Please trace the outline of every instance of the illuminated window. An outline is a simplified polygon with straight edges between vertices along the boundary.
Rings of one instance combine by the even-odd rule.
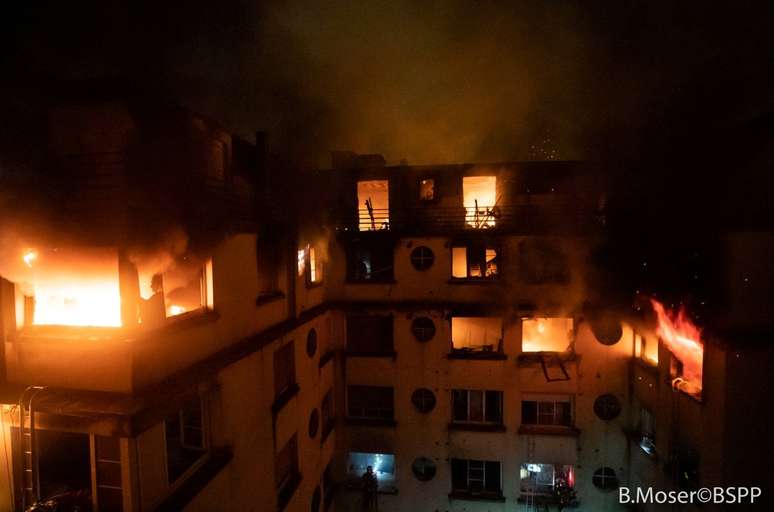
[[[501,391],[483,390],[458,390],[452,390],[452,422],[459,423],[502,424],[502,414],[503,394]]]
[[[470,176],[468,177],[463,177],[463,204],[466,212],[465,223],[467,227],[479,229],[491,228],[495,226],[496,206],[498,204],[496,192],[496,176]]]
[[[647,339],[646,337],[639,334],[634,334],[635,356],[652,365],[658,365],[658,343],[657,339]]]
[[[526,395],[522,401],[522,417],[521,421],[522,425],[536,426],[534,425],[563,426],[569,427],[573,425],[572,409],[571,396],[534,395]]]
[[[435,198],[435,183],[434,179],[430,178],[420,179],[419,188],[419,197],[420,201],[433,201]]]
[[[297,272],[299,277],[305,276],[304,275],[306,267],[306,253],[305,249],[299,249],[297,252]]]
[[[362,488],[362,477],[367,472],[367,468],[370,466],[375,474],[379,490],[390,490],[395,488],[395,454],[379,453],[349,452],[347,459],[347,479],[350,485],[357,487],[358,489]]]
[[[361,181],[357,183],[359,231],[369,231],[389,229],[389,184],[388,180],[372,180],[370,181]]]
[[[499,251],[496,247],[483,244],[476,244],[472,243],[465,246],[458,246],[452,247],[452,279],[496,279],[499,275]]]
[[[308,244],[305,248],[298,251],[298,273],[299,277],[304,276],[306,280],[306,285],[318,284],[322,282],[323,278],[323,264],[320,250]]]
[[[557,318],[531,318],[522,320],[522,352],[564,352],[572,349],[573,339],[573,318],[555,317]]]
[[[470,352],[502,352],[502,319],[498,317],[453,317],[451,321],[452,339],[452,343],[453,351]]]
[[[489,495],[498,497],[502,495],[501,476],[501,465],[499,461],[490,461],[459,459],[451,459],[452,485],[452,489],[453,493],[472,495]]]
[[[575,477],[573,465],[557,465],[541,463],[527,463],[521,465],[520,472],[520,489],[522,495],[534,495],[550,497],[554,497],[557,488],[564,487],[571,489],[575,486]]]

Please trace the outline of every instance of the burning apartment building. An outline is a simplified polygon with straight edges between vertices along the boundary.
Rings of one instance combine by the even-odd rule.
[[[745,330],[748,297],[735,280],[742,275],[757,282],[763,296],[770,276],[754,256],[772,249],[770,236],[736,235],[724,239],[731,307],[723,325],[709,328],[660,298],[642,295],[637,309],[621,310],[607,299],[610,269],[596,255],[610,239],[609,186],[599,165],[570,161],[389,167],[382,156],[335,152],[329,169],[296,171],[271,164],[262,145],[251,145],[197,114],[142,98],[111,96],[100,100],[73,98],[48,108],[33,192],[10,179],[8,189],[37,207],[4,222],[0,295],[3,359],[0,509],[127,511],[177,510],[396,511],[624,510],[617,490],[638,485],[680,490],[719,485],[765,485],[766,458],[751,463],[748,452],[765,434],[735,421],[761,404],[772,351],[753,342],[746,348],[728,341],[766,331]],[[370,469],[375,486],[363,488]]]

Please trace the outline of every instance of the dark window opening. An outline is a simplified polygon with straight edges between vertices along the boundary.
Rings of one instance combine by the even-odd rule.
[[[307,354],[310,358],[314,357],[317,350],[317,333],[315,329],[311,328],[308,332],[307,336],[306,349]]]
[[[258,238],[256,242],[256,260],[258,280],[259,297],[274,295],[279,293],[279,274],[282,260],[281,253],[283,245],[279,236],[268,236]]]
[[[333,501],[335,490],[335,486],[333,472],[333,461],[330,461],[323,471],[322,478],[322,485],[324,498],[325,510],[329,508]]]
[[[465,390],[452,390],[452,400],[453,422],[462,423],[473,423],[502,424],[502,412],[503,394],[501,391]]]
[[[394,248],[391,242],[387,242],[380,240],[352,240],[348,246],[347,275],[348,280],[358,282],[390,282],[394,280]]]
[[[483,495],[502,496],[500,462],[496,461],[466,460],[468,459],[451,459],[452,487],[453,492],[472,495]]]
[[[610,491],[617,489],[619,485],[619,481],[615,472],[612,468],[607,467],[603,467],[596,470],[593,475],[592,480],[593,485],[601,490]]]
[[[349,315],[347,318],[347,349],[350,353],[359,354],[389,355],[394,353],[393,336],[393,316],[363,315]]]
[[[535,425],[572,426],[572,408],[569,398],[565,400],[522,400],[522,425]]]
[[[202,407],[200,398],[190,399],[177,413],[166,418],[165,423],[165,432],[167,463],[168,479],[170,484],[175,482],[205,454],[207,449]]]
[[[321,422],[323,430],[322,437],[324,441],[333,429],[335,424],[335,415],[333,407],[333,390],[331,389],[324,395],[321,405]]]
[[[279,398],[285,393],[289,392],[296,383],[294,355],[294,343],[290,342],[279,349],[274,353],[274,374],[275,398]]]
[[[394,391],[392,387],[351,385],[347,387],[347,414],[350,418],[384,420],[392,420],[394,417]]]
[[[559,283],[565,283],[570,280],[569,265],[566,257],[560,250],[549,243],[541,240],[532,240],[519,242],[519,270],[522,281],[528,284]]]
[[[426,388],[418,388],[412,393],[411,402],[420,413],[428,413],[433,410],[436,404],[436,398],[433,392]]]
[[[275,456],[275,481],[278,497],[278,502],[281,509],[287,504],[296,488],[300,477],[298,467],[297,435],[294,434],[290,440],[285,445]]]

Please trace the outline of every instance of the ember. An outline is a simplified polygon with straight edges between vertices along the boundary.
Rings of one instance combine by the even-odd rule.
[[[682,379],[681,389],[691,394],[700,394],[702,389],[703,354],[704,349],[700,334],[700,330],[688,319],[684,308],[680,308],[677,314],[668,312],[660,302],[651,298],[651,304],[657,316],[658,323],[656,332],[668,349],[682,364],[682,375],[678,376]]]

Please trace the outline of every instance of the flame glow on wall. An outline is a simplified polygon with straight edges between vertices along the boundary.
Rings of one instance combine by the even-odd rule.
[[[53,325],[121,327],[121,302],[119,289],[118,262],[117,250],[109,248],[81,248],[76,251],[62,248],[43,251],[29,249],[22,256],[23,263],[29,268],[31,284],[35,301],[33,325]]]
[[[702,391],[703,361],[704,348],[701,339],[701,331],[688,318],[683,307],[676,313],[668,312],[660,302],[651,298],[651,304],[657,316],[658,323],[656,332],[670,352],[682,363],[682,377],[684,384],[681,384],[681,389],[691,394],[698,394]]]

